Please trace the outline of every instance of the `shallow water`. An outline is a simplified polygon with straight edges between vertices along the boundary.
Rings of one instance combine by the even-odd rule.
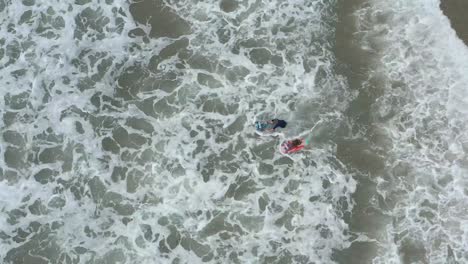
[[[346,1],[162,1],[77,0],[73,4],[32,0],[12,1],[0,0],[0,85],[2,117],[1,170],[0,258],[6,263],[416,263],[443,263],[467,260],[464,231],[466,223],[466,149],[465,118],[466,108],[464,79],[467,51],[438,7],[438,1]],[[255,135],[253,121],[275,117],[288,120],[287,128],[271,136]],[[305,151],[287,157],[278,152],[282,140],[303,136],[311,141]]]
[[[466,199],[464,174],[466,176],[466,151],[463,147],[466,137],[464,130],[467,105],[463,98],[467,90],[464,86],[467,49],[451,29],[448,19],[441,14],[438,1],[419,1],[408,3],[404,1],[367,1],[359,4],[352,12],[357,22],[353,34],[355,43],[359,43],[359,54],[366,59],[364,63],[351,57],[349,61],[355,61],[361,72],[352,72],[350,80],[357,82],[364,102],[371,102],[367,112],[369,116],[360,120],[370,120],[366,127],[366,138],[383,162],[378,173],[369,172],[376,187],[376,193],[371,201],[367,218],[376,220],[378,229],[367,228],[377,226],[361,220],[357,226],[350,225],[351,230],[364,231],[377,240],[377,253],[372,259],[372,263],[453,263],[466,261],[466,248],[463,236],[467,219],[466,212],[462,213]],[[359,203],[357,199],[354,216],[360,219]],[[362,197],[358,187],[355,197]]]

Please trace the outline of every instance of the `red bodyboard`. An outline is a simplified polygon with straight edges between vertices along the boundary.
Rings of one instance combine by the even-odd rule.
[[[296,152],[302,150],[305,146],[305,141],[302,139],[301,138],[302,143],[298,146],[293,147],[289,147],[292,143],[292,141],[286,141],[281,144],[281,151],[283,154],[287,154]]]

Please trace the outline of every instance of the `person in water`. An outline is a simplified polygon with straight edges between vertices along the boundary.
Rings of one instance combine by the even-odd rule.
[[[292,143],[292,147],[296,147],[301,145],[302,144],[302,140],[300,139],[295,139],[290,143]]]
[[[296,139],[288,141],[287,141],[282,144],[282,152],[285,153],[290,153],[290,151],[296,152],[304,147],[302,139]]]
[[[295,140],[288,141],[287,144],[287,149],[289,150],[296,147],[300,146],[302,144],[302,140],[300,139],[293,139]]]
[[[279,127],[284,128],[287,126],[287,122],[283,120],[275,119],[272,120],[267,122],[273,125],[273,128],[269,130],[273,131],[277,128]]]

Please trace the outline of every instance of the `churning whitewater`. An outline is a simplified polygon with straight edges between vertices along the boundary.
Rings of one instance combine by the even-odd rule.
[[[468,261],[468,211],[466,205],[468,201],[468,144],[467,124],[468,96],[468,49],[451,28],[449,20],[441,13],[439,0],[393,1],[373,0],[372,4],[361,8],[357,13],[362,46],[371,52],[373,71],[368,78],[378,82],[379,95],[372,108],[372,119],[384,132],[382,138],[375,141],[379,151],[385,158],[385,167],[376,181],[380,199],[380,208],[389,221],[378,238],[383,245],[373,263],[464,263]]]
[[[353,96],[347,92],[345,78],[333,73],[335,61],[332,51],[335,1],[240,1],[230,5],[228,1],[139,1],[132,3],[121,1],[22,1],[1,1],[1,48],[2,168],[1,195],[2,199],[1,258],[7,263],[249,263],[259,262],[296,263],[329,262],[334,249],[346,248],[352,240],[343,217],[352,210],[352,196],[356,182],[335,156],[333,139],[347,122],[342,113]],[[277,150],[282,140],[308,131],[319,121],[315,147],[298,155],[285,157]],[[275,116],[287,118],[291,128],[278,137],[259,137],[252,131],[256,118],[271,118]]]
[[[435,0],[395,1],[374,0],[354,1],[357,7],[350,14],[355,28],[349,40],[364,53],[367,69],[356,69],[337,58],[336,32],[342,0],[205,0],[201,1],[179,0],[0,0],[0,259],[9,264],[24,263],[286,263],[440,263],[468,261],[467,161],[467,84],[468,50],[454,33]],[[287,127],[274,135],[260,136],[255,133],[254,121],[276,118],[288,120]],[[304,150],[290,155],[280,154],[281,142],[301,135],[311,141]],[[369,106],[364,120],[360,103]],[[340,53],[351,52],[344,44]],[[352,81],[356,73],[361,81]]]

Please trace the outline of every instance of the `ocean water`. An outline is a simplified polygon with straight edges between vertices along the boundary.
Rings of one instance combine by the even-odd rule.
[[[375,84],[366,87],[377,90],[379,94],[371,108],[371,117],[374,125],[384,131],[373,141],[385,158],[385,166],[380,176],[375,179],[377,186],[381,211],[391,220],[382,231],[379,241],[384,244],[373,263],[465,263],[468,259],[466,230],[468,226],[467,195],[467,153],[466,113],[468,109],[467,88],[468,49],[450,27],[449,21],[439,9],[439,1],[374,1],[357,12],[359,33],[362,47],[371,54],[373,70],[368,74]]]
[[[5,263],[360,263],[465,263],[468,259],[467,157],[468,137],[466,131],[468,49],[456,36],[435,0],[396,1],[281,0],[138,0],[78,0],[74,1],[0,0],[0,240],[0,258]],[[288,121],[288,127],[271,136],[259,136],[254,131],[254,122],[277,117]],[[282,155],[278,148],[285,139],[307,137],[311,142],[301,153]]]

